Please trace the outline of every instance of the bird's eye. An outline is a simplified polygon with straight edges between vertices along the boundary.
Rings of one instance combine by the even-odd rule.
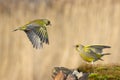
[[[76,45],[76,47],[79,47],[79,45]]]

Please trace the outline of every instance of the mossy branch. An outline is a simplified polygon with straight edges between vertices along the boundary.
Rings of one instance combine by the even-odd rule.
[[[120,80],[120,65],[88,65],[85,64],[80,66],[76,69],[70,69],[63,67],[55,67],[53,71],[53,75],[52,76],[53,80]]]

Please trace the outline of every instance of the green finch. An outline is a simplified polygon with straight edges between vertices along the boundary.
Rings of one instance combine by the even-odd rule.
[[[35,49],[43,47],[43,43],[49,44],[49,42],[47,30],[46,26],[51,25],[50,21],[47,19],[36,19],[38,20],[34,20],[14,30],[15,31],[20,30],[25,32],[27,35],[33,46],[33,48],[37,48]]]
[[[103,49],[108,48],[112,48],[110,46],[100,45],[88,45],[86,46],[79,44],[75,46],[76,49],[79,53],[82,59],[86,61],[87,62],[92,62],[93,65],[93,61],[94,62],[98,60],[104,60],[100,58],[103,57],[105,55],[110,55],[110,53],[103,53]]]

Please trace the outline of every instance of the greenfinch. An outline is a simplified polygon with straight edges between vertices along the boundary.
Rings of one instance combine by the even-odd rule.
[[[110,46],[100,45],[88,45],[86,46],[79,44],[75,46],[76,49],[79,53],[82,59],[86,61],[87,62],[92,62],[93,65],[93,61],[94,62],[98,60],[104,60],[100,58],[103,57],[105,55],[110,55],[110,53],[103,53],[103,49],[108,48],[112,48]]]
[[[50,21],[47,19],[36,19],[38,20],[34,20],[20,27],[19,27],[13,31],[15,31],[20,30],[25,32],[27,35],[27,36],[31,42],[33,46],[33,48],[37,48],[35,49],[42,48],[43,47],[43,43],[49,44],[49,42],[47,30],[46,26],[51,25]]]

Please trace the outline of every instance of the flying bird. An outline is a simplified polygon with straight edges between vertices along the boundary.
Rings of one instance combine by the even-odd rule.
[[[52,24],[51,23],[48,19],[38,19],[36,20],[30,21],[30,22],[22,26],[17,28],[18,29],[12,30],[15,31],[20,30],[25,32],[27,35],[27,36],[31,42],[33,46],[33,48],[37,48],[35,49],[42,48],[43,47],[43,43],[49,44],[49,40],[47,30],[46,26],[47,28],[47,26]]]

